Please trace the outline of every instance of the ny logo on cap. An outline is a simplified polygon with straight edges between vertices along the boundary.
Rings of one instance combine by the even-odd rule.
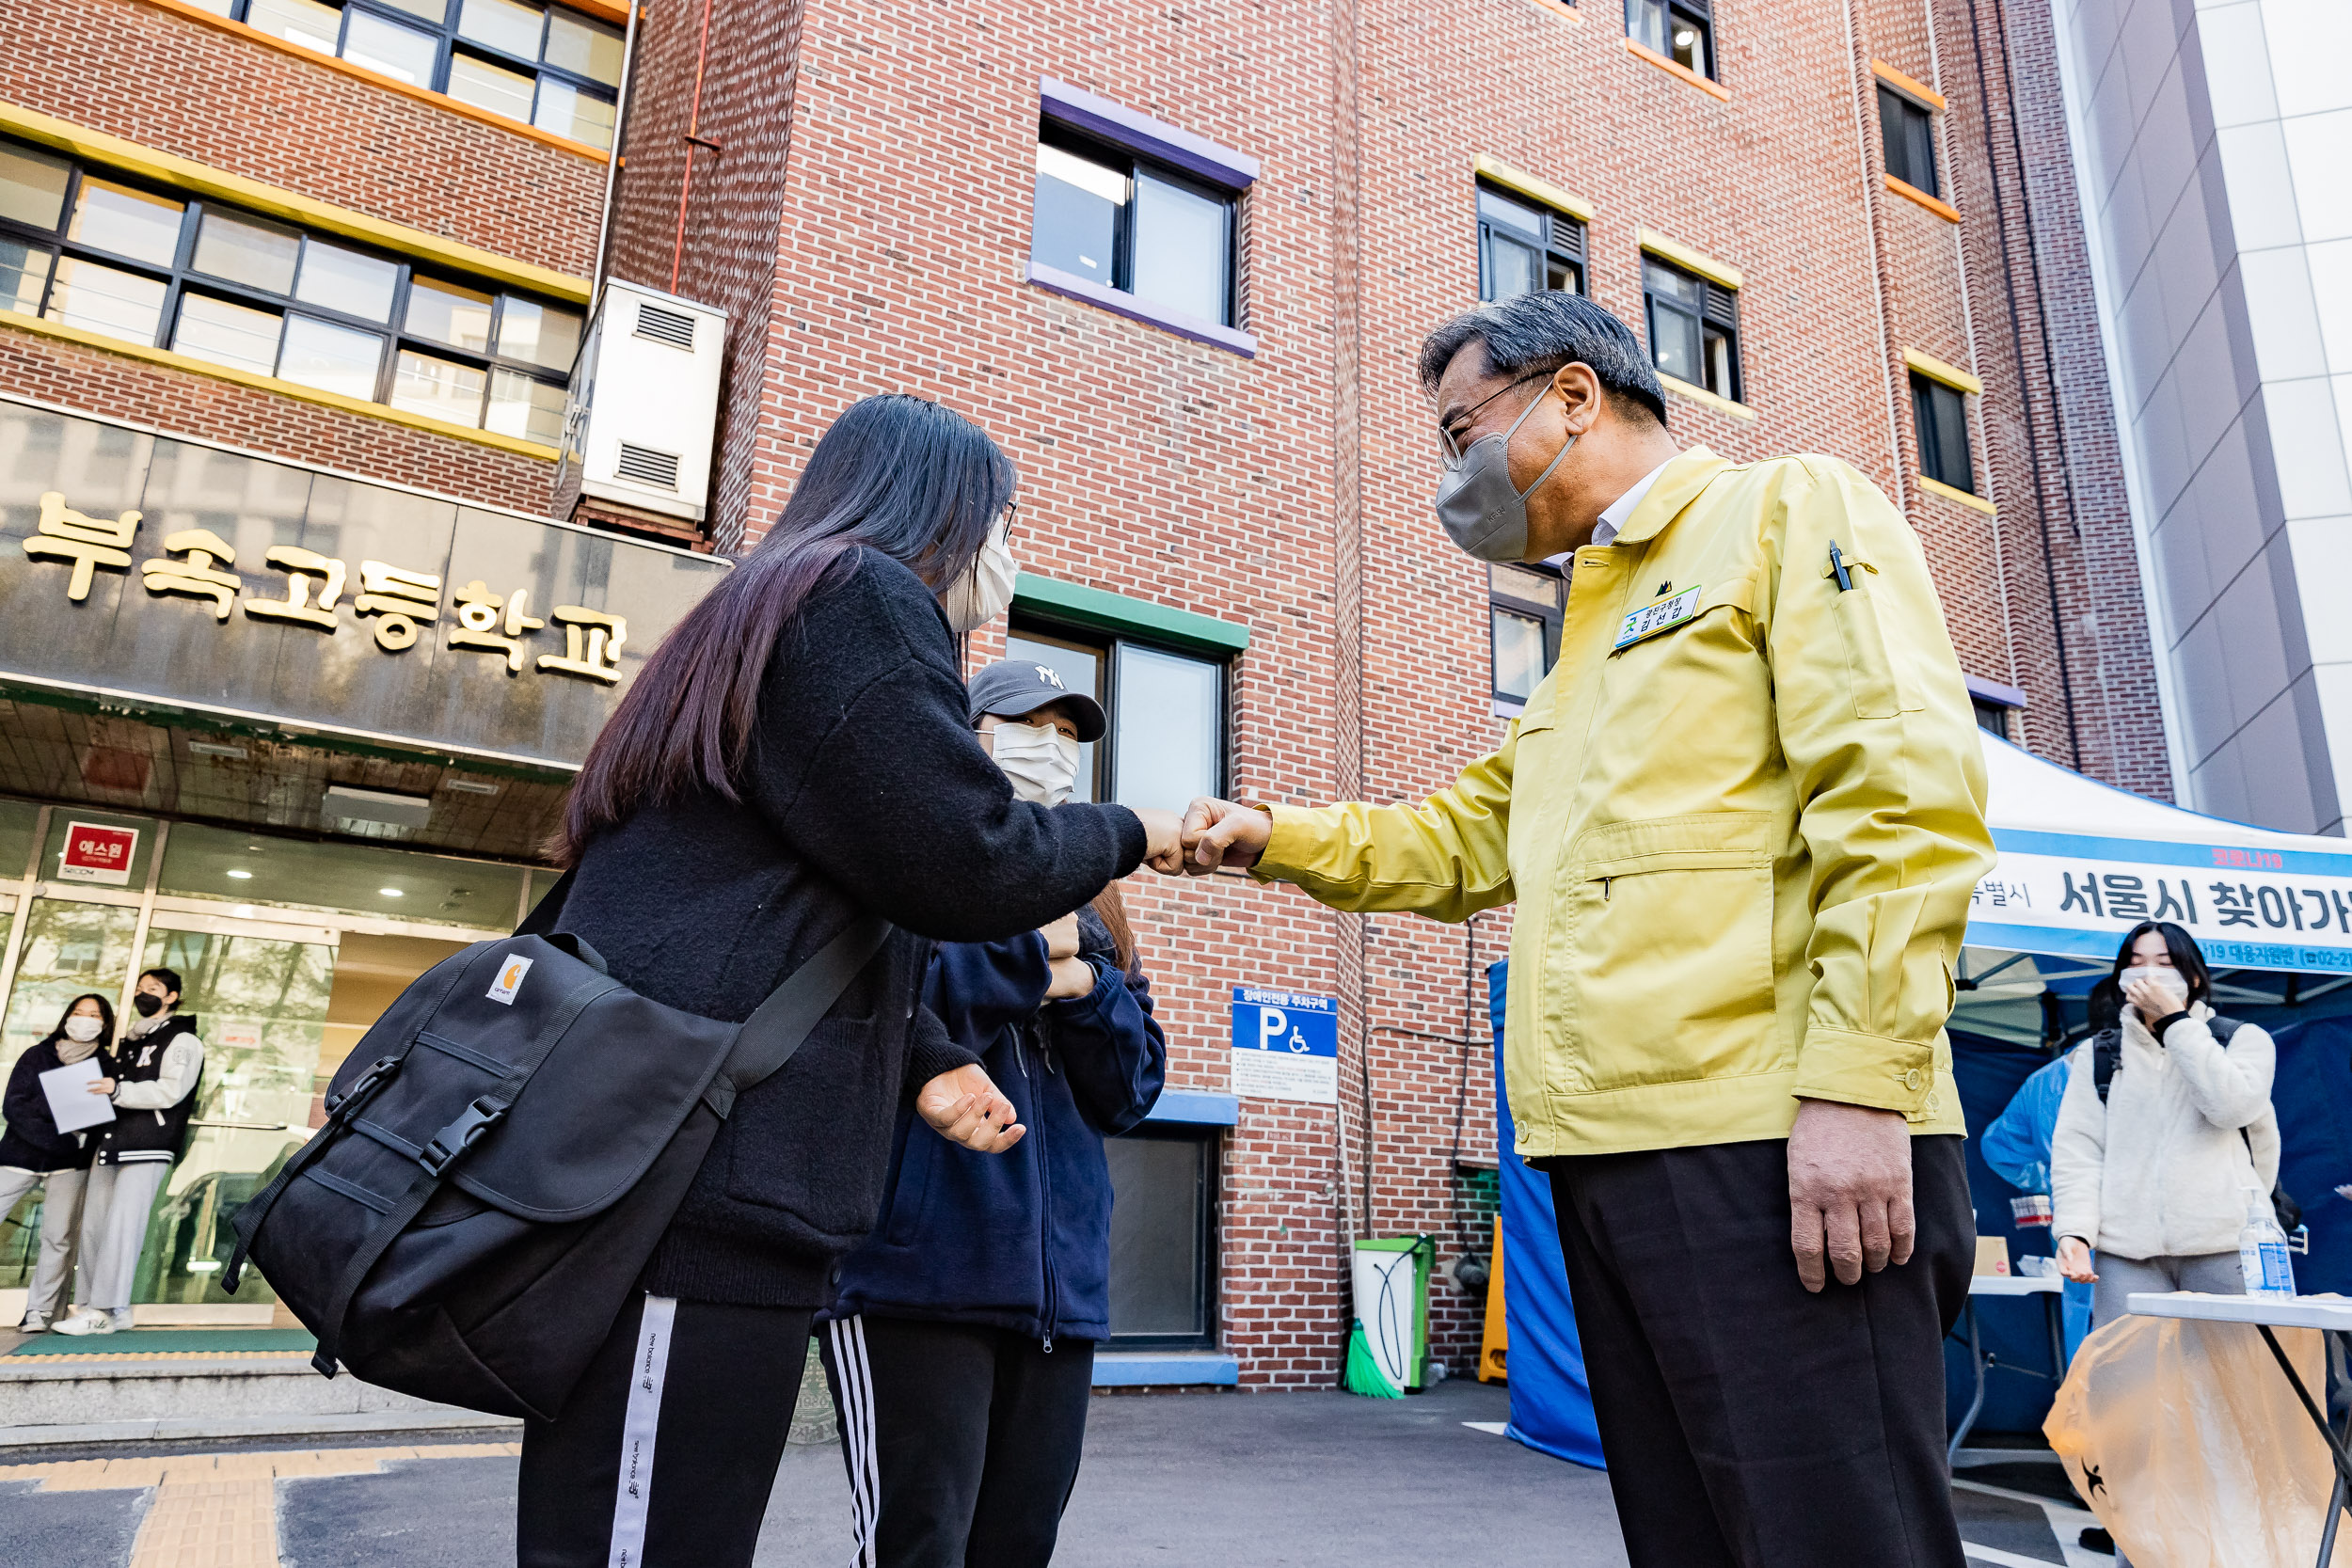
[[[1067,689],[1063,681],[1052,668],[1041,664],[1034,667],[1041,681],[1052,686],[1057,689]]]

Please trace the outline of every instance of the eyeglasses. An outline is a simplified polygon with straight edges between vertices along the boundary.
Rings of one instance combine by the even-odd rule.
[[[1461,416],[1460,422],[1466,427],[1486,405],[1518,387],[1536,380],[1548,380],[1556,374],[1557,371],[1544,371],[1518,377],[1474,405]],[[1438,431],[1444,466],[1450,470],[1459,466],[1464,454],[1448,427],[1442,423]]]
[[[1004,531],[1005,541],[1009,544],[1017,522],[1020,505],[1014,501],[1008,501],[999,515]]]

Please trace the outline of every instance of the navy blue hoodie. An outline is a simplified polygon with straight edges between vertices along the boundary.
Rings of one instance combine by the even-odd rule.
[[[1106,928],[1090,908],[1080,911],[1080,955],[1095,972],[1096,987],[1085,997],[1048,1002],[1049,967],[1044,939],[1034,931],[996,942],[939,944],[928,971],[923,999],[956,1042],[980,1053],[983,1066],[1028,1130],[1021,1143],[1003,1154],[984,1154],[948,1143],[903,1105],[898,1118],[891,1180],[881,1225],[844,1263],[832,1317],[868,1314],[1005,1327],[1041,1339],[1107,1339],[1111,1190],[1104,1140],[1142,1121],[1159,1095],[1166,1073],[1166,1038],[1153,1018],[1148,980],[1120,971]]]

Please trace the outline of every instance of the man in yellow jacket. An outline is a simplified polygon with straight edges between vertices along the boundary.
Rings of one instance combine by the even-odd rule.
[[[1993,862],[1973,711],[1919,545],[1899,511],[1847,463],[1802,454],[1739,466],[1673,441],[1649,358],[1622,322],[1581,296],[1541,292],[1458,317],[1433,333],[1421,356],[1446,464],[1436,510],[1454,542],[1486,561],[1558,562],[1571,573],[1558,660],[1498,750],[1421,805],[1301,808],[1196,801],[1186,826],[1192,871],[1239,863],[1346,911],[1411,911],[1449,921],[1516,901],[1504,1056],[1519,1155],[1549,1172],[1603,1448],[1634,1568],[1963,1568],[1945,1462],[1943,1339],[1965,1299],[1975,1235],[1945,1025],[1972,886]]]

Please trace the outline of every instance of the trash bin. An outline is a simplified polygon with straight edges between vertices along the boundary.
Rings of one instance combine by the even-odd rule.
[[[1360,1239],[1355,1244],[1353,1273],[1356,1316],[1362,1323],[1371,1352],[1391,1385],[1407,1392],[1421,1392],[1434,1380],[1428,1348],[1428,1296],[1430,1274],[1436,1248],[1431,1237]]]

